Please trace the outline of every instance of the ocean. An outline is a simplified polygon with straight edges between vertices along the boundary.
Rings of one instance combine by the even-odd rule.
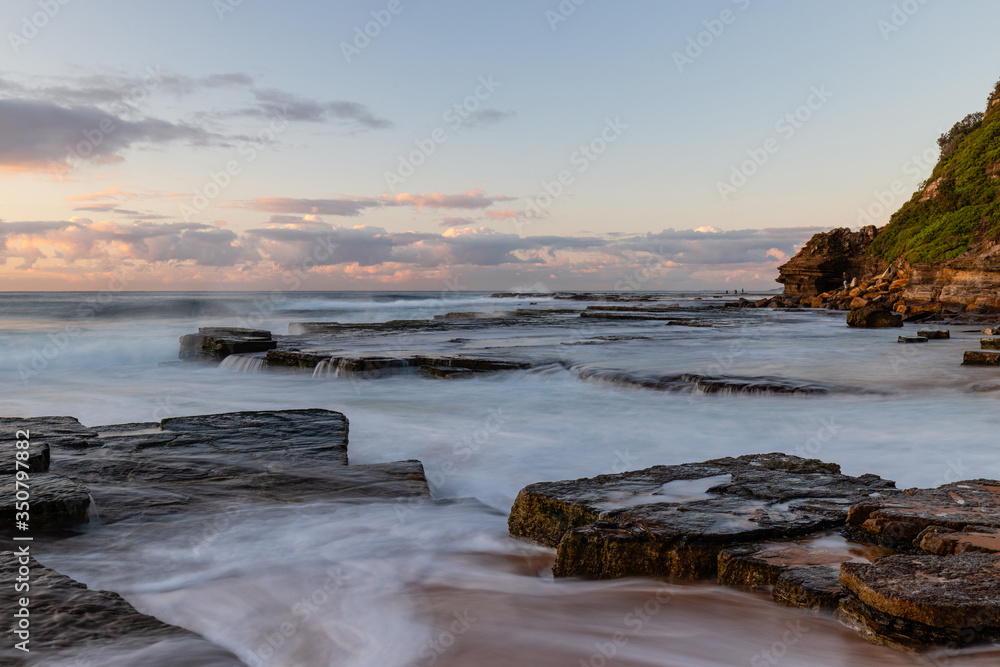
[[[838,311],[722,309],[726,295],[698,293],[659,294],[660,303],[676,303],[679,326],[657,321],[603,321],[577,316],[590,302],[546,297],[502,298],[467,292],[196,293],[9,293],[0,295],[2,416],[70,415],[91,426],[243,410],[321,408],[343,412],[349,419],[351,464],[418,459],[424,464],[434,499],[426,502],[316,503],[219,510],[219,530],[204,531],[204,518],[177,517],[154,524],[90,525],[75,537],[48,545],[38,560],[94,588],[117,591],[141,611],[196,632],[236,653],[247,665],[675,665],[679,666],[920,664],[913,656],[867,643],[831,617],[811,616],[773,604],[766,596],[698,584],[667,584],[648,580],[580,581],[551,578],[553,551],[508,538],[505,519],[517,492],[527,484],[760,452],[784,452],[839,463],[846,474],[877,473],[902,488],[1000,476],[994,439],[1000,427],[1000,375],[993,369],[961,367],[962,351],[978,347],[979,329],[953,326],[951,339],[918,346],[896,344],[900,330],[852,330]],[[503,355],[530,360],[534,368],[456,381],[435,381],[410,372],[365,380],[271,372],[233,360],[219,367],[177,362],[178,338],[203,326],[246,326],[284,335],[293,321],[354,323],[425,319],[451,312],[492,313],[516,308],[570,310],[557,323],[337,339],[340,355],[419,351]],[[646,380],[695,376],[730,382],[772,382],[812,390],[798,393],[707,392],[688,382],[665,392],[618,381],[624,376]],[[972,654],[955,654],[946,664],[980,664]],[[118,664],[106,654],[98,664]]]

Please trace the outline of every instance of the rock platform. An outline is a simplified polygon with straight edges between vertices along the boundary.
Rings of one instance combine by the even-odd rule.
[[[844,476],[837,465],[776,453],[669,466],[579,480],[533,484],[520,491],[508,520],[510,535],[556,548],[554,576],[596,579],[641,576],[681,580],[713,578],[720,584],[742,589],[769,591],[776,603],[834,614],[872,641],[916,651],[1000,640],[1000,481],[982,479],[958,482],[931,489],[896,490],[893,483],[874,475]]]

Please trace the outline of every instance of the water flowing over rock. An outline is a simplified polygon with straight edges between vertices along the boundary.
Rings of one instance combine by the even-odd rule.
[[[112,592],[87,589],[85,585],[40,564],[33,558],[18,557],[14,552],[2,552],[0,556],[0,605],[5,611],[3,624],[5,641],[0,649],[0,663],[7,665],[142,665],[146,667],[165,667],[179,665],[228,667],[243,664],[231,653],[182,628],[166,624],[151,616],[141,614],[120,596]],[[29,595],[30,629],[29,654],[12,648],[17,621],[12,612],[18,608],[17,597]],[[30,574],[30,591],[18,594],[14,589],[19,568],[26,559]],[[151,657],[146,651],[158,645],[157,657]]]
[[[191,534],[192,544],[228,524],[221,511],[243,511],[255,505],[370,500],[430,500],[430,492],[419,460],[348,466],[348,419],[341,413],[318,409],[227,413],[165,419],[160,422],[109,425],[90,429],[67,417],[2,420],[8,428],[28,431],[36,451],[50,453],[50,459],[38,459],[49,471],[31,473],[31,530],[36,541],[12,541],[14,547],[28,545],[43,550],[44,544],[80,534],[70,529],[90,521],[88,532],[122,521],[152,522],[180,514],[213,518],[204,535]],[[1,664],[64,664],[68,664],[229,666],[243,664],[228,652],[191,633],[139,613],[114,592],[94,591],[22,555],[27,564],[18,562],[12,553],[0,553],[0,596],[4,609],[13,609],[13,579],[22,565],[30,569],[31,653],[26,661],[12,662],[23,655],[0,647]],[[0,520],[7,527],[14,526],[14,475],[1,476]],[[18,621],[8,615],[7,628]]]
[[[524,370],[531,367],[531,363],[520,361],[511,361],[488,358],[457,355],[386,357],[375,356],[347,357],[325,356],[316,352],[302,352],[291,350],[271,350],[267,356],[268,366],[312,369],[315,378],[372,378],[402,371],[413,371],[425,368],[442,368],[471,373],[488,373],[502,371]]]
[[[584,365],[570,367],[570,371],[586,380],[609,383],[667,392],[696,392],[706,394],[739,395],[823,395],[833,393],[858,393],[859,390],[844,386],[801,381],[786,378],[766,377],[732,377],[722,376],[714,377],[688,373],[684,374],[655,377],[642,377],[618,371],[595,368]]]
[[[242,354],[232,354],[223,359],[219,368],[239,373],[259,373],[264,371],[267,365],[267,360],[265,356]]]

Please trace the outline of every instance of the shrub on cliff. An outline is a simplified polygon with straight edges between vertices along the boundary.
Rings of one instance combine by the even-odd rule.
[[[968,115],[939,139],[942,154],[925,187],[920,190],[892,216],[889,224],[882,230],[869,249],[871,256],[891,262],[899,258],[912,262],[933,262],[949,260],[981,245],[1000,243],[1000,104],[993,103],[1000,95],[999,81],[986,112]]]
[[[965,137],[977,128],[984,118],[984,113],[980,112],[976,112],[967,115],[964,119],[955,124],[948,133],[943,134],[938,138],[937,142],[940,149],[942,158],[951,155]]]

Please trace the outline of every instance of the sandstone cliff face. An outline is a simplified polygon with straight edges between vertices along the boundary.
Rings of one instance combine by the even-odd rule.
[[[990,95],[985,112],[970,114],[937,140],[942,154],[926,184],[882,228],[866,227],[855,233],[843,228],[815,235],[797,255],[780,267],[777,281],[785,285],[785,295],[816,301],[820,295],[840,308],[847,299],[866,296],[852,293],[856,285],[843,289],[844,274],[860,283],[876,283],[876,277],[890,267],[900,276],[887,291],[895,300],[891,305],[898,312],[941,310],[955,312],[1000,313],[1000,82]]]
[[[786,296],[810,297],[841,287],[846,273],[847,281],[874,273],[880,269],[878,260],[868,257],[867,252],[878,232],[874,226],[867,226],[856,232],[842,227],[825,233],[816,234],[797,255],[779,268],[780,275],[777,281],[784,284]]]
[[[965,254],[961,257],[942,263],[915,264],[911,268],[910,280],[903,292],[903,297],[909,301],[922,302],[934,302],[967,311],[1000,312],[1000,245],[990,245]]]

